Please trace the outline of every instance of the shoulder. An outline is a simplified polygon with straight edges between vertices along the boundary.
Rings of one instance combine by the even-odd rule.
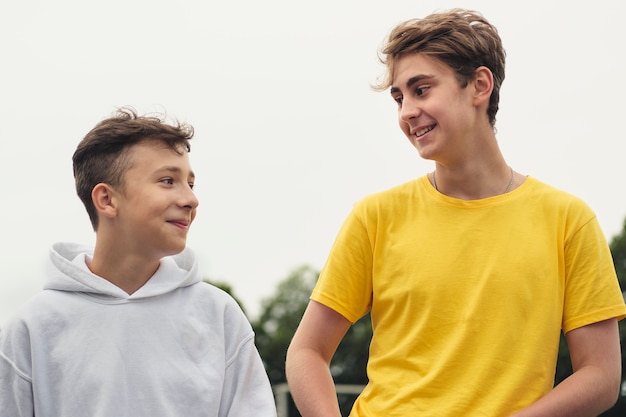
[[[54,327],[50,318],[54,316],[54,310],[59,305],[65,305],[68,303],[59,303],[59,299],[55,291],[41,291],[29,299],[10,315],[8,319],[3,323],[0,332],[0,352],[10,357],[22,367],[26,367],[25,364],[29,363],[29,358],[32,340],[37,338],[41,333],[42,329],[46,330]]]
[[[408,198],[417,194],[421,191],[424,181],[428,181],[426,177],[422,175],[422,177],[405,182],[387,189],[372,193],[364,197],[361,201],[364,202],[385,201],[400,198]]]
[[[238,306],[237,302],[231,294],[215,285],[206,281],[200,281],[186,288],[192,293],[190,296],[199,300],[202,302],[209,303],[218,307]]]
[[[56,311],[63,310],[69,311],[71,308],[71,298],[78,298],[72,293],[68,293],[63,291],[47,290],[41,290],[16,309],[2,326],[2,332],[19,329],[26,330],[30,327],[37,326],[45,326],[48,320],[54,317]]]
[[[520,192],[516,197],[512,196],[509,211],[519,219],[527,219],[537,228],[542,228],[546,231],[557,231],[568,243],[576,236],[580,239],[597,239],[601,242],[607,241],[604,237],[595,213],[587,203],[578,196],[542,182],[534,178],[529,177],[521,187],[511,193]],[[584,231],[586,233],[578,233]]]
[[[201,281],[194,284],[183,289],[187,294],[188,299],[186,301],[190,308],[206,315],[211,321],[220,318],[224,321],[231,323],[238,322],[249,323],[245,314],[242,308],[234,297],[224,290],[212,284],[205,281]]]
[[[551,197],[556,199],[567,200],[571,200],[581,202],[583,200],[573,194],[549,184],[546,183],[532,176],[528,176],[523,186],[525,186],[533,193],[537,195],[541,195],[545,197]]]
[[[369,194],[357,201],[353,208],[353,211],[369,211],[394,210],[399,206],[405,206],[408,202],[423,199],[425,190],[424,187],[424,181],[429,181],[424,176],[387,189]]]
[[[545,183],[533,177],[528,177],[525,185],[528,192],[528,199],[532,202],[538,203],[562,211],[568,215],[577,215],[585,217],[588,219],[595,217],[595,214],[588,204],[581,198],[571,193]]]

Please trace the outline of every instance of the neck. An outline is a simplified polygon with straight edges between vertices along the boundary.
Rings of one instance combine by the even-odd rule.
[[[449,196],[465,200],[473,200],[491,197],[507,193],[515,188],[517,175],[512,168],[502,161],[503,163],[493,167],[478,167],[478,169],[451,169],[441,164],[437,163],[436,168],[430,175],[430,179],[434,188],[441,193]]]
[[[114,247],[108,247],[96,242],[93,258],[91,262],[88,266],[93,273],[107,280],[123,290],[130,295],[134,293],[146,283],[156,271],[160,264],[160,260],[151,260],[125,252]]]

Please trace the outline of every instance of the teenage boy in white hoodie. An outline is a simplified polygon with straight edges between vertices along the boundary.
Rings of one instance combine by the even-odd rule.
[[[44,290],[32,299],[4,325],[0,334],[0,417],[160,417],[221,417],[276,416],[276,409],[269,381],[254,343],[254,333],[244,314],[232,297],[215,287],[202,282],[193,253],[186,249],[186,237],[199,203],[193,191],[194,177],[187,155],[194,128],[185,124],[169,124],[161,117],[140,116],[132,109],[125,108],[100,123],[80,142],[73,157],[77,191],[86,208],[96,234],[94,249],[75,244],[59,243],[52,246]]]

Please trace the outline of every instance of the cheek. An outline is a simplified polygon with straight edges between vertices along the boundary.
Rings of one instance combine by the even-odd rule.
[[[400,128],[405,135],[409,135],[410,128],[408,124],[399,117],[398,118],[398,124]]]

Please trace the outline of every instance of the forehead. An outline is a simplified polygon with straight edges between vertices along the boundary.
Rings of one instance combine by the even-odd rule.
[[[165,151],[173,152],[175,154],[187,154],[187,148],[182,144],[176,145],[176,149],[172,148],[170,145],[163,141],[159,140],[143,140],[134,144],[129,147],[129,153],[136,155],[151,154],[155,154],[162,153]]]
[[[417,78],[421,78],[435,79],[455,76],[454,71],[447,65],[432,55],[420,53],[409,53],[396,58],[394,62],[392,73],[391,84],[392,89],[401,89],[405,87],[409,81]]]
[[[176,150],[164,142],[156,140],[149,140],[140,142],[131,146],[128,150],[129,165],[129,169],[142,167],[148,169],[153,168],[157,168],[162,165],[167,164],[172,164],[189,166],[188,153],[186,147],[182,144],[178,145]]]

